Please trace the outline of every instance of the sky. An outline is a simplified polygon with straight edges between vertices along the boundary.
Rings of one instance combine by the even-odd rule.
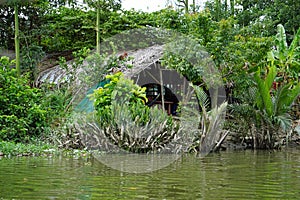
[[[160,10],[173,3],[173,6],[176,0],[122,0],[122,7],[127,10],[133,8],[137,10],[141,10],[145,12],[151,12],[155,11]],[[198,2],[205,2],[202,0],[196,0],[196,4]]]
[[[147,12],[151,12],[159,10],[165,8],[167,3],[167,0],[123,0],[122,3],[122,7],[127,10],[133,8],[137,10],[141,10]]]

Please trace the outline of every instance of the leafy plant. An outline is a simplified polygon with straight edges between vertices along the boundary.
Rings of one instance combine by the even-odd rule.
[[[47,122],[46,118],[47,114],[47,110],[41,105],[43,95],[42,91],[36,88],[31,88],[29,85],[28,77],[24,76],[18,77],[15,69],[11,69],[9,65],[11,63],[8,58],[2,57],[0,65],[0,123],[0,139],[8,141],[29,141],[33,137],[40,136],[43,132],[43,127],[46,126]]]
[[[198,102],[201,109],[199,126],[199,134],[196,136],[195,143],[196,144],[195,149],[203,156],[207,155],[210,152],[218,148],[225,138],[229,132],[222,132],[222,126],[224,122],[225,115],[227,106],[227,102],[222,103],[220,106],[216,106],[209,110],[210,101],[208,96],[201,87],[193,85],[193,87],[197,96]]]
[[[298,80],[298,78],[300,70],[300,48],[299,44],[300,38],[300,27],[298,30],[290,46],[288,46],[285,30],[283,26],[284,25],[279,24],[277,27],[277,32],[275,39],[276,48],[269,52],[268,53],[268,61],[270,61],[271,65],[277,67],[281,76],[281,82],[287,82],[291,79],[294,80]]]
[[[37,144],[39,145],[31,144],[26,144],[3,141],[0,141],[0,152],[5,155],[13,156],[22,155],[39,155],[50,154],[58,151],[57,150],[54,146],[52,146],[45,144]]]
[[[276,77],[277,73],[276,67],[274,66],[269,68],[269,71],[265,79],[260,78],[261,72],[259,69],[255,74],[254,79],[257,85],[257,95],[256,104],[260,112],[266,114],[269,119],[271,119],[271,122],[280,125],[283,130],[286,131],[291,127],[291,121],[290,117],[288,113],[292,104],[299,94],[300,92],[300,84],[295,85],[291,82],[279,87],[279,89],[272,92],[272,87]]]
[[[46,131],[51,127],[55,127],[69,114],[68,110],[71,94],[68,90],[64,90],[62,89],[54,91],[49,87],[45,85],[41,88],[35,88],[30,85],[30,79],[25,75],[17,77],[16,70],[10,68],[14,61],[10,61],[8,57],[1,57],[0,62],[0,140],[19,142],[28,142],[35,138],[46,138]]]
[[[133,118],[132,107],[125,104],[120,104],[113,102],[111,106],[111,115],[113,116],[109,121],[105,122],[105,126],[99,126],[99,121],[95,122],[80,118],[76,125],[77,129],[81,134],[82,140],[89,149],[95,149],[107,152],[122,152],[126,151],[138,153],[145,153],[164,150],[171,152],[182,151],[180,145],[176,145],[175,141],[181,138],[179,134],[180,130],[179,125],[173,121],[171,116],[168,116],[166,112],[156,107],[150,109],[144,106],[135,107],[135,112],[140,114]],[[147,115],[148,121],[142,124],[140,118],[143,115]],[[171,141],[174,142],[172,146]]]
[[[249,132],[248,137],[252,139],[252,148],[269,148],[271,149],[277,147],[276,143],[282,134],[288,134],[291,127],[292,122],[290,114],[291,106],[293,102],[300,93],[300,84],[291,82],[274,89],[274,83],[277,77],[278,72],[275,66],[267,67],[267,72],[263,73],[263,71],[259,68],[254,75],[254,84],[245,92],[243,101],[232,106],[232,110],[237,114],[238,113],[237,117],[244,119],[244,123],[247,126],[245,135]],[[242,122],[239,118],[235,120]]]
[[[146,152],[156,150],[162,147],[170,142],[177,132],[178,126],[174,124],[172,118],[169,116],[162,110],[156,108],[152,109],[145,105],[147,101],[145,90],[147,89],[134,84],[132,80],[124,78],[122,73],[121,72],[111,75],[107,75],[106,78],[108,83],[94,92],[92,96],[96,113],[96,121],[99,126],[100,130],[96,131],[97,137],[104,138],[103,134],[110,139],[111,142],[124,150],[135,152]]]
[[[110,117],[112,110],[111,111],[112,102],[116,102],[118,103],[125,104],[131,107],[131,111],[133,112],[133,120],[139,113],[134,114],[135,108],[140,107],[141,104],[144,108],[144,109],[148,109],[148,107],[145,107],[145,103],[147,102],[146,93],[145,94],[146,88],[142,88],[135,84],[134,84],[132,80],[126,79],[124,78],[122,73],[120,72],[111,75],[106,75],[106,79],[108,83],[102,87],[101,87],[94,91],[92,97],[94,100],[94,106],[101,123],[106,121],[110,121]],[[148,116],[146,115],[142,115],[143,117]]]
[[[42,59],[45,55],[45,53],[42,49],[42,47],[35,45],[30,45],[32,46],[24,47],[21,50],[21,69],[22,73],[28,73],[30,76],[30,80],[34,81],[37,77],[38,72],[38,64]]]

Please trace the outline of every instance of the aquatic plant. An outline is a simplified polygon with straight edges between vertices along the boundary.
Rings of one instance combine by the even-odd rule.
[[[199,152],[203,157],[212,151],[218,149],[228,134],[228,131],[224,131],[222,127],[224,122],[225,116],[226,114],[227,102],[223,102],[222,104],[214,106],[213,108],[209,109],[210,105],[210,101],[209,97],[201,87],[193,85],[201,110],[199,119],[198,132],[195,138],[195,143],[192,149]]]

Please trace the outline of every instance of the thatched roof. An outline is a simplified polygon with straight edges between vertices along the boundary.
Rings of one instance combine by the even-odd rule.
[[[159,60],[163,55],[163,50],[164,46],[162,45],[155,45],[147,48],[128,51],[126,52],[128,57],[133,58],[126,62],[126,64],[130,64],[134,66],[133,67],[129,69],[124,67],[121,69],[126,77],[130,78],[135,75],[148,68],[154,63],[158,62]],[[58,65],[51,68],[45,70],[40,73],[36,81],[36,84],[39,85],[44,82],[53,83],[59,85],[59,84],[68,80],[68,73],[66,69],[64,69],[59,65]],[[82,67],[77,69],[78,70],[74,74],[78,74],[82,72],[84,67],[85,67],[90,64],[86,61],[84,61]],[[69,61],[67,64],[70,69],[73,61]],[[121,55],[125,52],[120,52],[116,55],[119,56]]]
[[[135,51],[128,52],[128,55],[134,58],[133,59],[133,60],[128,61],[128,64],[132,64],[134,67],[130,69],[127,69],[123,72],[126,77],[130,78],[135,75],[140,73],[142,71],[150,67],[153,63],[157,63],[161,58],[163,55],[163,46],[161,45],[156,45],[144,49],[140,49]]]

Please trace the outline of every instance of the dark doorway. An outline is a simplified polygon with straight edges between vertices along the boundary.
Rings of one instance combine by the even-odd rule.
[[[146,95],[148,99],[147,105],[150,107],[153,106],[158,105],[163,106],[162,104],[164,103],[164,108],[170,116],[171,115],[177,115],[177,110],[179,101],[175,94],[167,87],[165,85],[163,88],[163,95],[161,94],[162,92],[161,85],[156,83],[149,83],[151,84],[146,84],[141,87],[147,87],[146,91]]]

